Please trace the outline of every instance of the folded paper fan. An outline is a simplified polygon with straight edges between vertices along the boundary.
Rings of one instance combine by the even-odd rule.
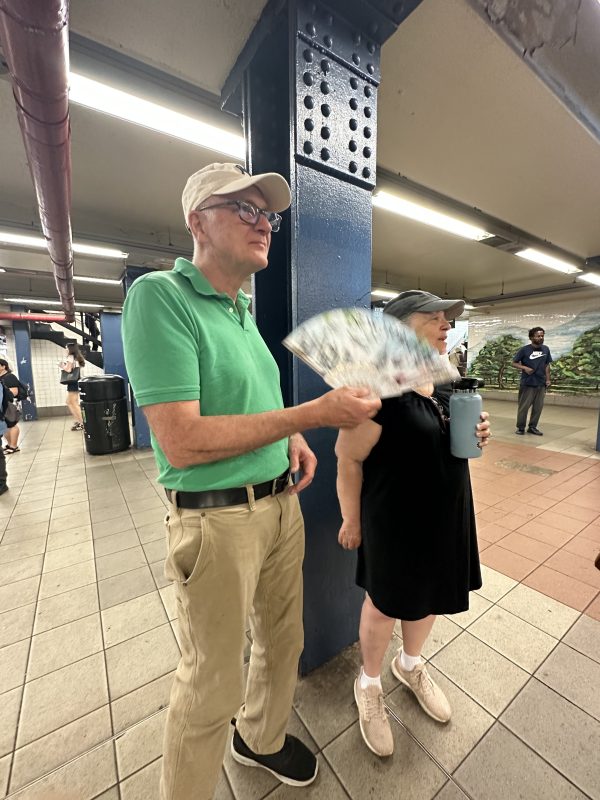
[[[379,397],[395,396],[428,383],[448,383],[460,377],[458,371],[425,340],[418,337],[413,330],[392,316],[357,308],[330,310],[312,317],[292,331],[282,343],[321,376],[328,385],[334,388],[345,386],[367,386]]]

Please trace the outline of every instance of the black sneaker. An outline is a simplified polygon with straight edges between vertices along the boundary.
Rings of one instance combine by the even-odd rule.
[[[5,484],[0,486],[0,495],[1,495],[8,491],[9,489],[8,485]]]
[[[520,428],[519,428],[514,432],[518,435],[524,435],[525,433],[524,429]]]
[[[263,755],[254,753],[245,743],[235,727],[231,745],[231,754],[235,761],[246,766],[263,768],[287,785],[300,787],[308,785],[315,780],[318,770],[318,761],[308,748],[297,738],[291,735],[286,735],[284,745],[281,750],[273,754]]]
[[[528,429],[528,433],[539,436],[543,436],[543,434],[538,428],[534,427],[529,427]]]

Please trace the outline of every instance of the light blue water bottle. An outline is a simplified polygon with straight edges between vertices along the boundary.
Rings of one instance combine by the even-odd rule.
[[[453,391],[449,402],[450,424],[450,447],[452,455],[458,458],[465,459],[482,457],[482,449],[478,447],[479,440],[476,435],[476,427],[479,422],[482,409],[482,399],[477,390],[484,383],[476,378],[463,378],[453,383]]]

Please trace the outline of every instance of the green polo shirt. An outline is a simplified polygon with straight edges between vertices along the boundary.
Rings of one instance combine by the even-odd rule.
[[[253,414],[283,408],[278,369],[248,310],[249,298],[240,290],[235,303],[228,295],[218,293],[199,270],[188,260],[179,257],[171,271],[152,272],[137,279],[129,290],[123,310],[122,335],[128,375],[138,404],[142,406],[179,401],[199,401],[202,416]],[[156,440],[151,438],[159,470],[159,482],[168,488],[186,491],[230,488],[272,480],[288,468],[288,440],[284,439],[248,453],[214,462],[177,469],[170,465]],[[211,442],[217,449],[219,442]]]

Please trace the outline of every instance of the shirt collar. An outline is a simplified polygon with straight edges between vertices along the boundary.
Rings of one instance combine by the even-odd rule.
[[[188,279],[197,293],[207,296],[212,296],[220,298],[228,298],[229,296],[224,293],[217,292],[202,272],[191,262],[187,259],[180,257],[174,263],[173,271],[182,275]],[[249,305],[251,298],[239,289],[237,296],[237,303],[246,310]]]

